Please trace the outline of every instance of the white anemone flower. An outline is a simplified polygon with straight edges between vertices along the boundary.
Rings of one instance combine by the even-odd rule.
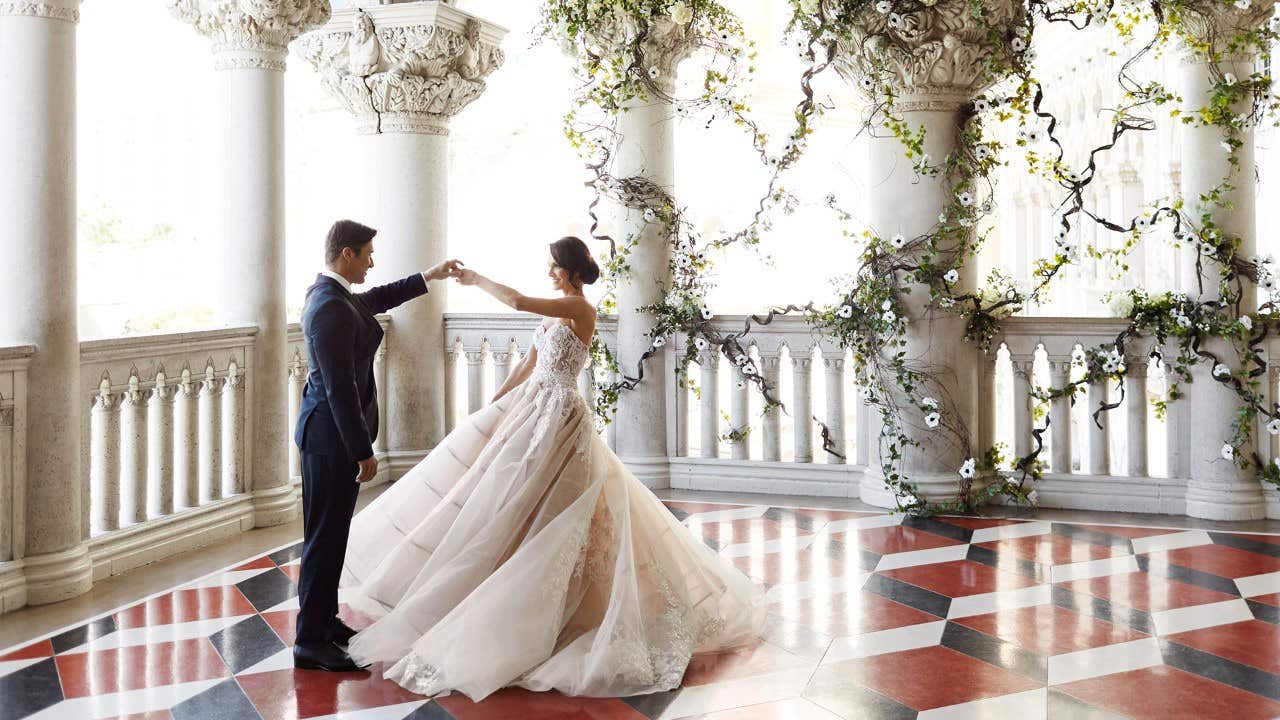
[[[962,478],[968,479],[974,476],[976,468],[976,462],[974,458],[967,458],[959,469],[959,473]]]
[[[899,250],[905,246],[906,242],[905,237],[900,233],[893,236],[890,241],[891,246]]]
[[[1276,435],[1280,434],[1280,418],[1276,419],[1273,419],[1267,423],[1266,427],[1270,435]]]
[[[853,309],[851,305],[845,304],[840,307],[837,313],[839,317],[843,319],[847,319],[851,318],[853,313]]]
[[[1224,364],[1219,363],[1214,366],[1212,373],[1214,376],[1219,378],[1229,376],[1231,373],[1231,369]]]
[[[924,421],[927,427],[931,429],[937,428],[940,423],[940,414],[935,411],[929,413],[924,416]]]
[[[1221,455],[1223,459],[1230,461],[1235,460],[1235,452],[1233,446],[1228,443],[1224,443],[1221,449]]]
[[[954,268],[947,271],[944,276],[944,281],[950,284],[955,284],[959,279],[958,271]]]

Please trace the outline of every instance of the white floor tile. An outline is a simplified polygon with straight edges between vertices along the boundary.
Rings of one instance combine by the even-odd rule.
[[[877,515],[833,521],[824,526],[819,534],[833,535],[845,533],[855,530],[889,527],[900,525],[905,515],[899,514],[891,515]]]
[[[1074,580],[1136,572],[1140,571],[1136,558],[1130,555],[1112,557],[1053,566],[1050,571],[1050,582],[1056,583]]]
[[[830,646],[826,655],[823,659],[823,665],[846,660],[939,645],[946,625],[946,621],[936,621],[835,639]]]
[[[209,636],[252,616],[248,615],[241,615],[165,625],[150,626],[121,630],[106,635],[67,651],[63,654],[79,653],[83,652],[175,641]]]
[[[1048,683],[1052,686],[1115,673],[1145,668],[1163,664],[1158,640],[1153,637],[1048,657]]]
[[[1244,599],[1234,599],[1225,601],[1152,613],[1152,620],[1158,635],[1162,636],[1230,623],[1252,620],[1254,616]]]
[[[1007,525],[1001,525],[976,529],[971,538],[970,543],[978,543],[1049,534],[1051,530],[1051,523],[1043,521],[1032,521],[1023,523]]]
[[[229,571],[213,574],[196,580],[174,589],[180,590],[234,585],[265,572],[274,570],[274,568],[260,568],[251,570],[235,571]]]
[[[1152,552],[1212,544],[1213,540],[1206,531],[1200,530],[1165,534],[1133,539],[1132,544],[1135,554],[1144,554]]]
[[[1052,601],[1052,585],[1038,585],[1024,588],[953,598],[949,608],[947,618],[962,618],[1004,610],[1042,605]]]
[[[682,522],[687,525],[699,524],[703,525],[762,517],[768,510],[768,506],[748,506],[750,507],[737,508],[696,513],[687,516]]]
[[[1242,596],[1247,598],[1280,592],[1280,572],[1269,573],[1239,578],[1235,580],[1236,585]]]
[[[881,557],[875,570],[880,571],[937,563],[963,560],[967,557],[969,545],[961,544],[921,550],[887,554]]]
[[[47,658],[41,657],[18,660],[0,662],[0,678],[22,669],[46,660]]]
[[[418,708],[430,701],[428,699],[421,700],[376,708],[342,712],[335,714],[316,717],[311,720],[401,720]]]
[[[744,557],[756,554],[769,554],[802,550],[810,546],[814,540],[814,535],[804,535],[788,538],[778,538],[758,544],[751,542],[738,543],[727,546],[720,551],[720,555],[727,558]]]
[[[119,716],[164,710],[185,701],[226,680],[226,678],[215,679],[101,695],[64,701],[28,718],[28,720],[88,720],[100,718],[115,718]]]
[[[872,573],[858,573],[851,576],[830,578],[775,585],[770,588],[766,594],[766,603],[770,604],[786,601],[800,601],[824,594],[832,596],[860,590]]]
[[[660,716],[660,720],[671,720],[697,714],[701,714],[775,701],[797,696],[802,692],[811,675],[811,669],[793,671],[745,678],[682,689]]]
[[[993,720],[1009,718],[1016,718],[1020,720],[1039,720],[1047,718],[1047,708],[1048,696],[1046,687],[1008,695],[922,711],[917,716],[918,720]]]
[[[293,652],[292,648],[285,648],[254,665],[238,673],[237,676],[249,675],[282,670],[288,670],[293,668]]]

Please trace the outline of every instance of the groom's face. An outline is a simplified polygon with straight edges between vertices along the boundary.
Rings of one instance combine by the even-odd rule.
[[[365,282],[368,271],[374,267],[373,254],[374,250],[372,240],[359,248],[358,252],[352,248],[344,249],[344,258],[347,262],[346,272],[342,273],[354,284],[360,284]]]

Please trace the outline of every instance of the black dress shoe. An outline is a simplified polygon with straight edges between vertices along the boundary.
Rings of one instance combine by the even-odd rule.
[[[294,650],[294,668],[305,669],[322,670],[332,672],[356,672],[365,669],[355,663],[348,653],[330,643],[322,645],[295,645]]]
[[[333,627],[331,631],[331,638],[334,643],[338,645],[344,646],[348,645],[350,640],[357,632],[339,619],[335,619]]]

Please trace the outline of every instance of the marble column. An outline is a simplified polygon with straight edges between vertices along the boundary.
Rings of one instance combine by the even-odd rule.
[[[982,69],[986,62],[1002,55],[1004,49],[992,44],[992,27],[1007,26],[1009,38],[1024,12],[1021,4],[1006,0],[984,3],[988,13],[981,24],[972,18],[967,0],[943,0],[903,14],[898,25],[869,5],[858,10],[852,36],[840,39],[835,68],[844,78],[882,100],[886,84],[893,90],[895,115],[906,123],[911,134],[924,130],[924,148],[931,166],[941,166],[955,148],[963,107],[998,79]],[[919,446],[905,448],[900,470],[927,499],[941,501],[958,497],[961,464],[984,451],[977,446],[981,376],[980,351],[964,339],[965,320],[930,304],[928,286],[912,284],[900,277],[910,292],[901,296],[908,321],[905,333],[907,363],[914,367],[929,368],[937,380],[919,389],[920,395],[938,399],[945,424],[959,431],[954,434],[927,427],[919,415],[902,417],[902,431]],[[870,140],[864,184],[873,190],[868,215],[873,232],[885,238],[900,234],[909,240],[937,230],[941,222],[955,229],[957,218],[940,221],[939,214],[952,203],[955,191],[953,179],[942,169],[922,176],[904,153],[903,143],[882,126]],[[874,463],[860,490],[863,502],[893,508],[897,499],[880,477],[878,464]],[[970,261],[957,268],[961,277],[954,290],[960,294],[976,286],[976,267]],[[981,188],[972,189],[981,202]],[[944,246],[940,254],[955,253]]]
[[[391,281],[444,260],[448,250],[447,236],[449,120],[484,92],[486,76],[502,64],[505,55],[498,46],[506,30],[440,2],[423,1],[380,4],[336,11],[328,24],[299,41],[301,53],[320,74],[324,85],[354,116],[366,159],[364,215],[359,220],[377,229],[378,263],[370,277],[370,284]],[[446,433],[444,326],[447,283],[433,283],[428,295],[391,310],[391,333],[395,338],[385,358],[390,393],[383,415],[391,477],[394,481],[425,456]]]
[[[630,274],[618,287],[617,360],[625,373],[634,375],[639,358],[652,345],[648,333],[654,318],[638,309],[661,300],[664,286],[670,287],[671,240],[665,222],[646,222],[642,209],[618,207],[615,225],[617,237],[635,239],[629,255]],[[617,454],[649,488],[669,488],[668,439],[663,429],[668,425],[667,383],[674,382],[673,367],[668,364],[668,353],[658,352],[645,363],[645,379],[634,390],[621,393],[617,411]],[[617,142],[609,171],[616,178],[643,176],[675,196],[674,113],[671,103],[659,97],[630,101],[618,115]],[[640,67],[657,71],[655,81],[670,97],[679,63],[694,49],[695,43],[687,28],[663,19],[654,19],[647,41],[641,44]]]
[[[247,369],[253,403],[248,410],[248,477],[244,487],[253,497],[255,526],[277,525],[296,518],[298,507],[289,472],[289,448],[287,318],[285,285],[284,76],[287,46],[295,37],[329,19],[330,9],[328,0],[168,0],[172,13],[211,40],[218,78],[221,174],[222,193],[217,202],[222,225],[216,229],[222,242],[221,289],[216,315],[223,324],[256,324],[258,331]]]
[[[1212,363],[1204,362],[1192,368],[1192,383],[1181,383],[1187,415],[1199,430],[1187,434],[1187,465],[1189,473],[1186,502],[1188,516],[1219,520],[1250,520],[1264,518],[1266,507],[1262,489],[1252,469],[1222,458],[1222,447],[1229,439],[1240,401],[1232,389],[1212,379]],[[1181,128],[1182,196],[1187,204],[1185,215],[1198,229],[1200,216],[1211,215],[1224,237],[1240,238],[1237,256],[1246,259],[1256,252],[1254,132],[1251,126],[1239,132],[1238,167],[1230,166],[1221,129],[1186,125]],[[1255,71],[1252,54],[1227,55],[1217,68],[1184,50],[1181,68],[1181,92],[1184,114],[1208,104],[1217,78],[1228,72],[1243,80]],[[1217,46],[1241,30],[1261,25],[1272,12],[1272,5],[1259,3],[1246,11],[1224,4],[1211,15],[1187,17],[1189,29],[1220,52],[1225,49]],[[1221,264],[1203,255],[1204,289],[1198,287],[1194,265],[1197,253],[1186,252],[1183,271],[1184,291],[1197,301],[1217,300]],[[1230,342],[1215,340],[1202,345],[1235,371],[1241,367]],[[1218,204],[1201,204],[1199,199],[1225,181],[1230,184]],[[1256,293],[1248,282],[1240,305],[1247,310],[1256,307]],[[1249,112],[1249,98],[1231,110],[1237,113]]]
[[[88,529],[83,523],[80,426],[82,414],[89,411],[87,400],[80,395],[77,311],[76,169],[76,32],[79,19],[79,0],[43,0],[39,2],[0,1],[0,106],[5,108],[0,134],[0,214],[6,221],[4,245],[11,262],[0,263],[0,305],[11,310],[0,314],[0,344],[31,344],[37,348],[30,362],[27,405],[25,573],[28,603],[43,604],[72,597],[90,590],[92,572],[85,541]]]

